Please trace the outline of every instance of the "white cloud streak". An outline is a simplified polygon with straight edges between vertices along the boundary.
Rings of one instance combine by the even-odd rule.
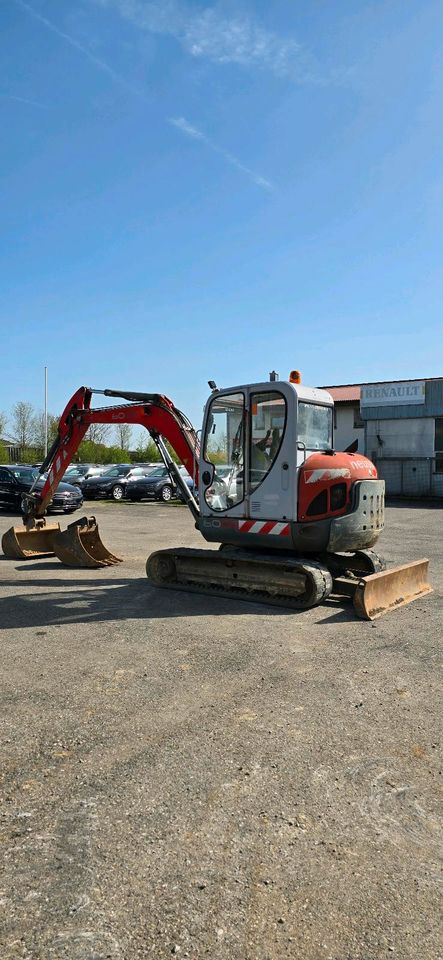
[[[202,10],[184,0],[93,0],[102,6],[115,10],[123,17],[142,30],[156,34],[173,37],[190,56],[221,64],[234,64],[245,67],[256,67],[267,70],[278,76],[290,78],[299,82],[324,83],[314,58],[308,54],[294,38],[285,38],[265,28],[249,16],[228,17],[223,14],[217,4]]]
[[[7,93],[0,92],[0,98],[9,100],[31,106],[41,109],[47,109],[47,106],[37,101]]]
[[[35,19],[66,42],[72,47],[82,54],[103,72],[107,73],[115,82],[124,87],[130,92],[142,98],[147,101],[148,99],[141,89],[135,87],[125,79],[122,75],[117,72],[104,61],[70,35],[58,27],[50,20],[38,12],[29,4],[22,0],[15,0],[15,3]]]
[[[112,80],[146,102],[148,99],[144,92],[130,83],[104,61],[75,39],[57,26],[50,20],[39,13],[29,4],[23,0],[15,0],[15,3],[48,29],[70,45],[93,63],[96,67],[110,76]],[[249,178],[255,185],[268,191],[272,191],[275,187],[272,183],[245,165],[235,156],[218,145],[197,128],[189,123],[183,116],[176,118],[168,118],[167,122],[172,124],[184,134],[201,142],[224,159],[227,163]],[[175,0],[164,0],[164,5],[157,11],[160,19],[157,23],[163,22],[162,17],[166,16]],[[132,0],[124,0],[125,3],[132,3]],[[157,4],[149,4],[149,6],[157,6]]]
[[[169,122],[184,134],[190,138],[203,143],[214,152],[223,157],[226,162],[244,174],[256,185],[268,191],[274,191],[274,186],[271,182],[255,172],[241,162],[233,155],[217,144],[199,129],[190,123],[183,117],[170,117]]]

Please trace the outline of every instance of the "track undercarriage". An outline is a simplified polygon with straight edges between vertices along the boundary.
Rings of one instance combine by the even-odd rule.
[[[222,545],[219,551],[182,548],[157,551],[148,558],[146,569],[148,578],[157,585],[165,588],[195,592],[306,610],[322,604],[332,595],[353,598],[355,612],[364,619],[374,619],[390,609],[405,604],[430,591],[427,581],[428,560],[386,570],[386,562],[371,550],[358,551],[352,554],[326,554],[316,557],[303,558],[281,553],[267,553]]]

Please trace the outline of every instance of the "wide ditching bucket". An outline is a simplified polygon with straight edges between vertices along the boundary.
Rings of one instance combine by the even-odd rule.
[[[44,519],[35,521],[32,527],[21,526],[9,528],[2,538],[2,550],[5,556],[10,559],[27,559],[50,556],[54,556],[53,538],[55,534],[60,533],[60,524],[46,524]]]
[[[69,525],[65,531],[55,532],[53,539],[53,551],[63,564],[68,566],[94,568],[110,566],[122,562],[122,559],[111,553],[104,545],[100,537],[97,523],[95,517],[83,518]]]
[[[432,588],[428,581],[428,572],[429,560],[425,558],[406,564],[389,568],[381,572],[370,575],[361,579],[355,589],[353,596],[354,607],[358,616],[368,620],[374,620],[387,612],[398,608],[432,592]]]
[[[57,556],[64,565],[80,568],[96,568],[109,566],[122,562],[120,558],[110,552],[101,541],[95,517],[87,518],[85,517],[69,525],[66,530],[61,531],[59,524],[46,524],[44,520],[37,520],[32,527],[12,527],[2,537],[2,549],[5,556],[10,559],[27,559],[40,557]]]

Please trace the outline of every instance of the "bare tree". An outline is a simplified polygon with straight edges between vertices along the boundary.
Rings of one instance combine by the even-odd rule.
[[[97,444],[105,444],[111,429],[111,424],[101,423],[94,423],[89,426],[85,439]]]
[[[34,417],[34,421],[33,430],[34,430],[33,441],[36,446],[42,449],[44,448],[45,438],[45,416],[43,412],[41,412]],[[58,432],[58,428],[59,418],[48,412],[48,449],[50,448]]]
[[[118,423],[115,428],[116,432],[118,446],[120,446],[122,450],[128,451],[130,447],[132,431],[131,425],[127,423]]]
[[[32,405],[28,402],[22,401],[18,401],[14,406],[12,410],[12,417],[11,422],[13,435],[23,449],[27,447],[32,443],[34,436],[34,428],[35,414]]]
[[[1,410],[0,413],[0,438],[2,437],[5,431],[7,420],[6,416]]]

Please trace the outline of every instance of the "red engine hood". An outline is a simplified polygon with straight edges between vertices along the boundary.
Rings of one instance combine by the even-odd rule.
[[[319,452],[311,454],[306,460],[301,468],[304,482],[308,485],[331,480],[337,480],[341,478],[350,480],[377,479],[377,471],[373,463],[366,457],[358,453],[354,454],[339,452],[331,455]]]
[[[352,488],[355,481],[377,479],[377,471],[373,463],[362,455],[342,452],[331,454],[320,453],[312,453],[300,468],[299,482],[298,519],[303,522],[323,519],[345,513],[350,509],[352,502]]]

